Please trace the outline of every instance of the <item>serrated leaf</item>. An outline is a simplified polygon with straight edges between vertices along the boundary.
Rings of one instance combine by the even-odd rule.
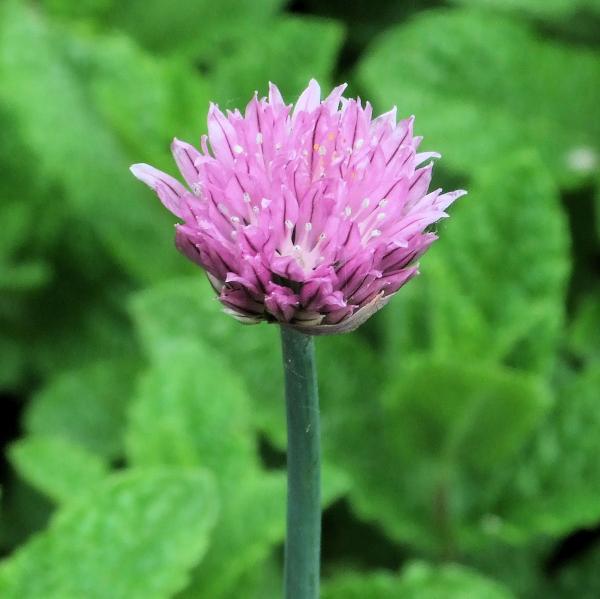
[[[249,468],[257,466],[251,434],[248,398],[242,383],[234,371],[206,346],[186,340],[174,340],[170,343],[161,346],[155,362],[141,380],[136,399],[131,408],[127,436],[128,455],[132,463],[140,465],[170,464],[188,466],[200,465],[209,469],[222,481],[234,480]]]
[[[465,469],[469,468],[484,473],[499,463],[508,462],[551,404],[551,400],[540,380],[507,370],[457,362],[440,362],[420,357],[406,360],[398,378],[390,383],[383,391],[383,402],[395,419],[402,422],[406,430],[397,440],[398,458],[409,459],[416,454],[426,459],[432,457],[443,462],[455,462]]]
[[[391,356],[395,356],[421,349],[429,350],[439,356],[461,356],[511,364],[534,371],[542,371],[551,366],[561,331],[569,263],[569,241],[566,220],[559,203],[556,187],[535,154],[522,153],[477,171],[468,196],[452,209],[452,216],[443,226],[440,239],[422,259],[422,276],[389,304],[382,318],[389,339]]]
[[[285,477],[283,473],[266,474],[259,469],[251,423],[255,412],[262,409],[261,404],[267,400],[284,412],[283,389],[277,389],[273,397],[267,395],[281,369],[276,327],[243,327],[220,312],[211,290],[200,278],[172,282],[141,294],[133,302],[133,310],[153,365],[142,382],[131,416],[129,439],[130,455],[135,463],[201,464],[212,468],[219,480],[223,496],[222,515],[217,527],[215,542],[184,595],[189,598],[208,596],[217,599],[230,591],[238,578],[263,559],[274,544],[283,541],[285,521]],[[348,477],[341,469],[324,464],[323,492],[325,501],[331,501],[345,492],[349,486]],[[249,396],[242,385],[241,378],[255,391],[251,413]]]
[[[108,474],[108,466],[100,458],[81,447],[60,437],[31,436],[23,438],[10,446],[8,455],[13,466],[24,479],[35,488],[57,503],[63,503],[71,500],[79,494],[87,492],[101,483]]]
[[[164,344],[176,339],[197,340],[219,352],[243,379],[252,400],[252,419],[259,428],[267,432],[271,441],[279,447],[285,447],[285,432],[282,370],[280,366],[280,346],[277,327],[264,325],[244,327],[222,312],[212,290],[200,272],[197,276],[171,281],[147,290],[135,296],[131,305],[134,318],[144,347],[153,356],[158,356]]]
[[[399,576],[381,572],[366,574],[350,573],[341,575],[324,584],[322,599],[496,599],[510,599],[514,597],[505,587],[463,566],[452,564],[433,566],[423,562],[415,562],[408,565]]]
[[[120,360],[100,361],[80,369],[63,372],[49,381],[39,392],[28,406],[25,415],[25,428],[30,434],[59,436],[103,457],[112,458],[122,455],[125,413],[133,394],[137,366],[135,362]]]
[[[286,439],[284,398],[279,333],[278,327],[268,325],[244,326],[222,313],[213,291],[201,276],[170,281],[137,294],[131,303],[132,313],[141,337],[142,344],[154,360],[159,360],[161,347],[177,339],[198,341],[220,353],[244,380],[252,402],[252,418],[259,429],[267,433],[270,441],[280,448],[285,448]],[[371,349],[358,335],[319,339],[317,345],[324,431],[323,438],[327,439],[327,419],[343,419],[349,393],[355,398],[365,393],[373,393],[381,378],[383,362],[375,357]]]
[[[497,490],[494,472],[500,466],[510,464],[548,407],[550,399],[545,388],[536,378],[508,370],[474,363],[440,362],[428,356],[406,359],[403,367],[395,370],[381,401],[377,396],[347,407],[351,415],[339,429],[329,431],[329,438],[325,443],[336,462],[346,469],[354,483],[350,490],[350,502],[361,517],[376,522],[393,538],[435,553],[452,551],[463,543],[469,544],[482,534],[480,530],[481,511]]]
[[[592,51],[541,41],[524,25],[515,20],[482,11],[454,9],[423,12],[407,23],[385,32],[372,46],[359,66],[358,76],[369,95],[383,111],[391,104],[398,104],[401,115],[413,113],[417,114],[417,129],[425,134],[428,147],[443,153],[445,165],[468,175],[481,164],[495,161],[507,154],[533,146],[539,149],[550,171],[561,184],[578,185],[598,167],[583,167],[576,157],[583,150],[598,154],[600,131],[590,123],[600,123],[600,109],[593,90],[600,86],[600,62]]]
[[[0,594],[7,599],[68,599],[85,598],[162,599],[171,596],[185,584],[187,572],[200,560],[207,547],[209,536],[216,514],[216,499],[212,482],[208,475],[199,471],[191,472],[172,469],[168,471],[132,471],[109,478],[89,496],[81,496],[60,510],[47,530],[22,547],[14,556],[3,562],[0,568]]]
[[[600,490],[600,468],[596,457],[600,451],[600,415],[598,409],[598,390],[600,386],[600,371],[593,366],[579,374],[564,372],[557,387],[557,401],[513,467],[497,474],[504,479],[504,488],[493,511],[494,517],[492,533],[511,542],[522,543],[541,535],[562,536],[578,528],[594,525],[600,518],[600,505],[598,501]]]
[[[175,330],[170,343],[164,340],[154,348],[152,366],[142,380],[135,403],[132,407],[128,436],[128,453],[133,464],[142,465],[204,466],[211,469],[217,479],[222,500],[220,517],[215,530],[214,541],[203,563],[194,573],[184,597],[210,597],[216,599],[229,590],[246,570],[265,558],[272,546],[283,539],[285,519],[285,476],[281,473],[266,473],[260,468],[251,426],[249,398],[234,369],[209,347],[188,337],[178,338]]]
[[[189,586],[177,599],[200,599],[207,596],[213,599],[224,599],[235,587],[240,579],[263,562],[275,545],[283,542],[285,527],[285,505],[286,491],[285,476],[281,473],[264,473],[259,476],[248,474],[237,480],[226,483],[221,489],[223,499],[221,517],[215,529],[214,541],[204,560],[193,573]]]

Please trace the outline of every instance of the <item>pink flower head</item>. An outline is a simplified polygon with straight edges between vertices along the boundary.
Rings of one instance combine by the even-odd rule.
[[[173,156],[187,185],[145,163],[130,167],[134,175],[154,189],[163,204],[183,222],[176,227],[176,245],[181,252],[204,269],[227,312],[243,322],[277,321],[314,335],[354,330],[384,304],[419,271],[415,261],[437,237],[426,228],[447,215],[444,210],[465,191],[428,191],[432,173],[431,159],[440,156],[433,152],[417,153],[421,138],[413,136],[413,117],[397,122],[395,109],[372,120],[371,104],[342,97],[345,85],[337,87],[322,102],[318,83],[312,80],[293,107],[285,104],[277,87],[270,84],[268,100],[255,95],[242,115],[238,110],[224,114],[213,104],[208,112],[208,136],[201,137],[201,150],[176,139],[172,145]]]

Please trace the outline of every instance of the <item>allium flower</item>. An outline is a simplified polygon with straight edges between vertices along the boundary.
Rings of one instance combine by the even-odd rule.
[[[425,229],[446,215],[445,210],[464,190],[442,194],[440,189],[428,193],[435,152],[416,152],[422,138],[413,136],[413,117],[396,122],[396,109],[372,119],[372,106],[342,96],[345,85],[337,87],[321,102],[319,83],[311,81],[294,106],[286,105],[276,85],[270,84],[268,100],[255,95],[242,115],[238,110],[224,114],[212,103],[208,115],[208,135],[201,138],[201,150],[176,139],[172,145],[173,156],[188,186],[146,164],[135,164],[131,169],[135,176],[153,188],[164,205],[183,222],[176,227],[176,245],[181,252],[204,269],[227,312],[243,322],[278,321],[311,335],[352,331],[386,303],[419,270],[415,261],[437,237]]]

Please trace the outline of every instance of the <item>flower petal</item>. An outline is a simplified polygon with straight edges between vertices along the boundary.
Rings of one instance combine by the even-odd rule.
[[[143,182],[154,190],[165,207],[175,215],[180,218],[184,218],[187,213],[183,199],[188,192],[180,182],[163,172],[147,164],[133,164],[130,169],[134,176]]]

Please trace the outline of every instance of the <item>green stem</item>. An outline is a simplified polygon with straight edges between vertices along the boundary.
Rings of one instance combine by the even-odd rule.
[[[319,594],[321,517],[320,496],[320,432],[317,382],[313,338],[282,325],[281,330],[287,413],[288,446],[287,455],[288,488],[287,505],[287,532],[285,546],[285,599],[317,599]]]

